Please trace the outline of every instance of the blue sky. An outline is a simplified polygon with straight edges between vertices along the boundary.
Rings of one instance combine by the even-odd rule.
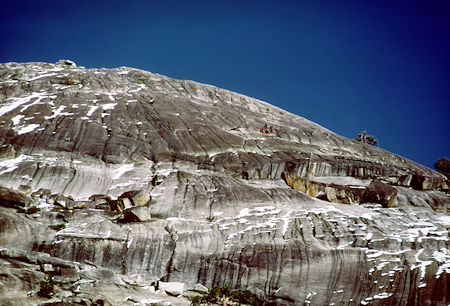
[[[210,84],[260,99],[313,121],[343,136],[354,138],[362,129],[379,138],[380,147],[430,167],[437,159],[450,156],[450,126],[449,122],[450,92],[450,0],[400,1],[341,1],[327,0],[305,1],[236,1],[232,0],[222,1],[132,1],[24,1],[3,1],[0,16],[0,62],[26,62],[30,61],[55,62],[60,59],[72,59],[78,64],[89,68],[130,66],[180,79],[188,79]]]

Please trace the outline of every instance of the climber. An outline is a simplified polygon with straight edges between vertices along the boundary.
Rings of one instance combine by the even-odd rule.
[[[274,129],[273,126],[268,126],[267,122],[263,127],[260,128],[260,132],[264,134],[272,134],[274,133]]]

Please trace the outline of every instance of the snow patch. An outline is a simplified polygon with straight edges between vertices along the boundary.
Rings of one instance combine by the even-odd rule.
[[[250,212],[249,208],[243,208],[245,209],[241,209],[238,215],[234,217],[237,219],[247,216],[250,216]]]
[[[27,157],[24,155],[20,155],[20,156],[14,159],[10,159],[2,161],[0,161],[0,175],[11,172],[15,170],[19,167],[20,163],[24,161]]]
[[[39,79],[42,78],[50,76],[54,76],[58,74],[54,73],[48,73],[46,74],[42,74],[35,77],[31,79],[25,80],[28,81],[34,81]]]
[[[13,125],[17,125],[19,124],[21,119],[25,117],[24,115],[18,115],[16,116],[11,119],[13,123]]]
[[[115,180],[119,178],[125,173],[134,169],[134,165],[132,164],[125,164],[119,167],[120,168],[115,169],[113,173],[114,173],[113,180]]]
[[[415,259],[417,263],[416,265],[412,265],[410,269],[413,270],[417,268],[421,269],[420,270],[420,280],[422,281],[425,277],[426,272],[426,268],[427,266],[432,264],[433,262],[434,261],[427,260],[423,260],[419,259],[419,256],[423,253],[424,249],[422,247],[415,255]]]
[[[20,98],[10,98],[11,102],[7,103],[3,103],[5,104],[0,108],[0,117],[24,104],[29,102],[34,99],[38,99],[33,104],[38,102],[49,95],[45,92],[35,92],[28,96]],[[21,110],[24,111],[24,109]]]
[[[115,108],[115,106],[119,103],[106,103],[108,104],[103,104],[102,106],[103,110],[111,110]],[[114,100],[113,98],[112,100]]]
[[[282,218],[283,222],[282,232],[283,236],[285,235],[288,229],[289,225],[290,221],[291,223],[291,218],[289,218],[292,212],[290,209]]]
[[[90,108],[87,114],[88,118],[89,117],[98,109],[98,106],[90,106]]]
[[[63,110],[67,107],[63,105],[62,105],[55,109],[53,110],[53,114],[50,116],[44,116],[45,119],[48,120],[55,118],[59,116],[66,116],[73,115],[73,113],[63,112]]]
[[[17,130],[17,134],[20,135],[28,133],[35,130],[37,128],[41,126],[38,124],[31,124],[22,127]]]
[[[450,216],[444,215],[442,216],[440,216],[436,218],[440,223],[441,224],[447,227],[450,227]]]
[[[373,296],[373,299],[384,299],[388,298],[394,294],[392,293],[382,292],[384,293],[380,293]]]
[[[438,269],[435,275],[436,279],[438,279],[443,272],[450,274],[450,253],[447,249],[443,248],[438,251],[434,251],[432,255],[434,259],[440,263],[443,263],[438,266]]]

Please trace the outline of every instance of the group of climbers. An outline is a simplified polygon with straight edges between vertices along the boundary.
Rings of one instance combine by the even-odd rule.
[[[275,131],[274,130],[272,126],[269,127],[266,123],[263,128],[262,126],[260,129],[260,132],[264,134],[271,134]]]

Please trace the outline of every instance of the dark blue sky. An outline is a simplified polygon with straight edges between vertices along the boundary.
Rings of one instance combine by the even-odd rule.
[[[180,79],[189,79],[214,85],[260,99],[311,120],[343,136],[354,138],[362,129],[379,138],[381,147],[430,167],[441,157],[450,157],[450,80],[450,0],[400,1],[334,1],[330,0],[300,1],[213,1],[131,1],[2,1],[0,16],[0,62],[23,62],[32,61],[53,62],[66,57],[87,68],[130,66]]]

